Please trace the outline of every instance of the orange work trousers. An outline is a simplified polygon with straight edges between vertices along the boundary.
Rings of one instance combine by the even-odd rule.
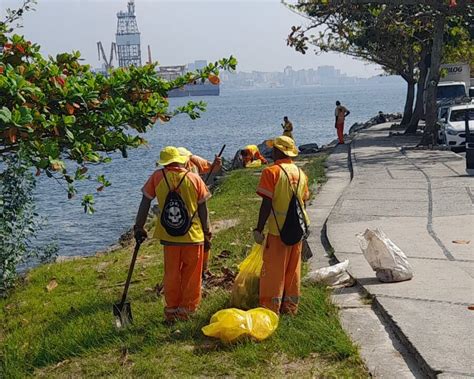
[[[336,125],[338,140],[338,141],[340,144],[344,144],[344,122],[338,122]]]
[[[273,311],[278,314],[282,313],[297,314],[300,293],[301,265],[301,254],[302,242],[292,246],[288,246],[283,243],[279,236],[268,234],[263,255],[263,263],[260,280],[260,305]]]
[[[201,299],[201,287],[202,269],[204,249],[204,245],[178,245],[168,246],[164,245],[164,282],[165,310],[165,316],[167,320],[180,319],[187,319],[190,313],[194,312],[197,308]]]

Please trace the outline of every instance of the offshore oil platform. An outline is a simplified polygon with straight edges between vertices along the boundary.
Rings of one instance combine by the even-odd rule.
[[[120,67],[125,67],[134,66],[139,67],[142,65],[141,50],[141,39],[136,17],[135,12],[135,4],[134,0],[128,0],[127,11],[119,11],[117,14],[117,29],[115,41],[111,43],[109,58],[107,58],[102,42],[97,42],[99,61],[101,57],[104,62],[102,68],[96,71],[107,75],[108,71],[114,67],[114,57]],[[220,93],[220,87],[207,82],[202,83],[198,81],[184,86],[184,87],[170,91],[167,96],[171,97],[204,96],[218,96]],[[205,68],[207,61],[199,60],[187,65],[163,66],[157,66],[157,71],[160,76],[167,80],[173,80],[189,71]],[[148,47],[148,63],[152,62],[150,45]]]

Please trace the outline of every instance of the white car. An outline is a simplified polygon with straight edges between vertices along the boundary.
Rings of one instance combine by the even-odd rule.
[[[459,148],[464,146],[466,142],[465,119],[466,112],[468,112],[469,118],[469,126],[470,134],[474,135],[474,104],[455,105],[450,106],[445,117],[441,121],[441,126],[440,135],[441,139],[448,147],[455,148]]]

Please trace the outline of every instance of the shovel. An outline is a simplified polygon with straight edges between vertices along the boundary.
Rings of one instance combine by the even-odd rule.
[[[130,302],[126,301],[129,288],[134,268],[138,253],[141,243],[137,242],[134,251],[129,269],[127,278],[122,296],[121,302],[113,304],[113,313],[115,317],[116,326],[119,330],[126,327],[132,323],[133,319]]]

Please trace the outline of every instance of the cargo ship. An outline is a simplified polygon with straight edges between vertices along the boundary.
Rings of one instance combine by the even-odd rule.
[[[169,97],[178,97],[201,96],[219,96],[220,92],[220,86],[212,84],[206,80],[204,83],[200,81],[188,84],[181,88],[171,90],[168,94]],[[169,81],[175,80],[178,77],[183,75],[187,72],[201,69],[207,66],[207,61],[200,60],[202,61],[196,61],[187,65],[165,66],[158,66],[157,69],[158,74],[163,78]]]

